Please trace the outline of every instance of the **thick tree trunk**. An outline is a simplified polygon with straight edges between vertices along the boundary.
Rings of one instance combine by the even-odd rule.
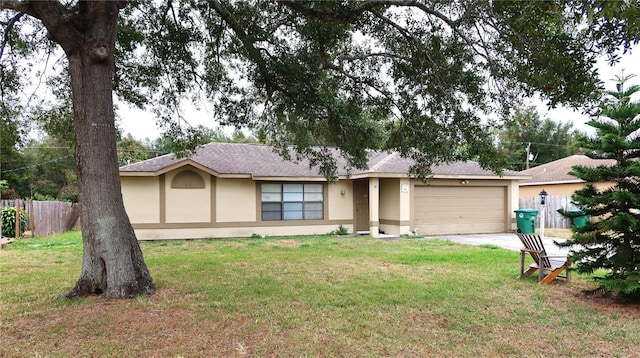
[[[69,298],[95,293],[113,297],[131,297],[135,295],[154,293],[154,285],[143,258],[141,250],[123,205],[117,160],[115,119],[113,110],[112,81],[114,66],[114,54],[118,12],[118,3],[109,1],[101,2],[84,2],[74,22],[59,23],[53,19],[47,24],[46,8],[41,16],[55,41],[62,45],[69,61],[74,109],[76,140],[76,157],[81,213],[81,222],[84,252],[81,274],[76,286],[65,296]],[[38,2],[35,6],[45,6]]]

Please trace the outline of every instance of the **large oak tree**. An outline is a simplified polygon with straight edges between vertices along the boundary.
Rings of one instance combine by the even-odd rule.
[[[502,163],[488,134],[490,123],[481,119],[496,111],[505,111],[520,98],[538,92],[553,105],[562,103],[577,105],[589,100],[597,83],[594,58],[604,52],[612,55],[619,47],[629,48],[638,38],[638,8],[634,1],[504,1],[466,0],[439,1],[381,0],[357,1],[198,1],[54,1],[0,0],[4,30],[1,59],[3,98],[7,98],[22,65],[51,52],[54,44],[63,50],[72,96],[84,254],[81,276],[68,297],[103,291],[107,296],[121,297],[154,292],[153,282],[122,204],[118,173],[114,119],[113,93],[138,106],[154,108],[165,131],[186,144],[199,137],[194,131],[185,130],[178,108],[187,100],[205,97],[215,106],[215,119],[224,124],[252,127],[284,154],[309,158],[329,179],[335,176],[335,164],[326,147],[338,147],[355,167],[364,167],[367,149],[394,150],[417,161],[413,173],[425,177],[433,163],[476,158],[486,167],[499,169]]]

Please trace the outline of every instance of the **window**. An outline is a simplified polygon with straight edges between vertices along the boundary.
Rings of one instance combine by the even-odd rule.
[[[323,202],[324,198],[323,189],[323,184],[261,184],[262,214],[262,221],[289,220],[322,220],[324,217],[324,209]]]

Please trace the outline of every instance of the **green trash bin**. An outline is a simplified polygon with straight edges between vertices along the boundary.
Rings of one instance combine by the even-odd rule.
[[[537,214],[538,216],[538,209],[519,209],[514,211],[516,214],[516,219],[517,227],[520,232],[524,234],[533,234],[535,233]]]
[[[582,210],[572,209],[574,210],[569,210],[568,213],[573,214],[580,214],[582,215],[578,216],[572,218],[572,222],[575,227],[580,228],[585,227],[589,219],[590,218],[581,211]]]

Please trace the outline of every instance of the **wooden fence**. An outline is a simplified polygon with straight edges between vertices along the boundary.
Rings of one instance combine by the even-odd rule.
[[[571,202],[571,196],[550,196],[546,198],[545,213],[545,228],[567,228],[571,226],[571,219],[566,218],[557,212],[558,209],[571,210],[577,208]],[[528,198],[519,198],[519,208],[524,209],[537,209],[540,215],[541,205],[539,197],[532,197]],[[539,226],[540,222],[540,217],[538,216],[536,225]]]
[[[59,233],[79,227],[79,218],[80,210],[78,204],[65,202],[51,201],[24,201],[20,200],[20,208],[28,213],[29,222],[27,227],[35,238],[48,235],[54,233]],[[15,208],[17,200],[1,200],[1,207],[10,206]]]

